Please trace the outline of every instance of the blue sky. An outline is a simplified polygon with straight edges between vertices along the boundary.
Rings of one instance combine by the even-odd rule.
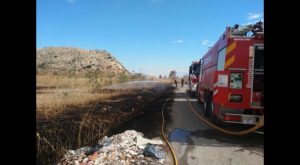
[[[186,74],[192,61],[199,60],[208,49],[209,46],[213,45],[224,31],[226,26],[231,26],[237,23],[241,25],[254,22],[263,18],[263,0],[37,0],[37,44],[37,48],[52,46],[66,46],[77,47],[85,49],[104,49],[112,53],[128,70],[151,75],[167,75],[171,70],[175,69],[179,75]]]

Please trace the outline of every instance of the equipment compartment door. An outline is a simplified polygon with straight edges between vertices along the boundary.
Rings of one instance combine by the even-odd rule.
[[[253,81],[251,105],[251,107],[256,107],[263,108],[264,104],[264,46],[262,45],[254,45],[254,62]]]

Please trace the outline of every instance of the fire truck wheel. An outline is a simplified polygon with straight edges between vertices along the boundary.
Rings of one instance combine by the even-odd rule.
[[[201,104],[202,103],[203,103],[200,98],[200,94],[198,92],[198,87],[197,85],[196,96],[197,102]]]
[[[214,113],[214,103],[211,102],[210,105],[210,118],[212,122],[216,125],[221,126],[221,122],[219,118],[218,120],[218,118]]]
[[[209,104],[210,106],[210,101],[207,99],[205,99],[204,102],[204,113],[206,117],[209,117],[210,115],[210,108]]]
[[[210,118],[213,119],[214,114],[213,110],[214,112],[214,106],[213,102],[210,102],[209,107],[210,105],[209,109],[210,113]]]
[[[196,93],[196,97],[197,103],[200,103],[199,95],[197,91]]]
[[[190,95],[192,96],[190,97],[195,97],[196,96],[196,92],[194,92],[192,91]]]

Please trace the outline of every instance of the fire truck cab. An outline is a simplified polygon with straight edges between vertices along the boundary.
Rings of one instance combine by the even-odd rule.
[[[197,89],[198,81],[199,77],[200,65],[199,61],[194,61],[189,68],[188,86],[188,92],[189,92],[191,96],[195,96]]]
[[[205,115],[211,118],[215,122],[223,122],[255,125],[264,112],[264,34],[263,29],[254,31],[252,25],[247,26],[238,28],[236,27],[228,27],[215,44],[199,61],[199,78],[197,86],[197,93],[196,95],[199,102],[203,103]]]

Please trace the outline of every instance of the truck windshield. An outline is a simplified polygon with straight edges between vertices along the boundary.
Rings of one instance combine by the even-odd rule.
[[[197,75],[199,75],[200,71],[200,64],[194,64],[192,68],[192,74]]]

